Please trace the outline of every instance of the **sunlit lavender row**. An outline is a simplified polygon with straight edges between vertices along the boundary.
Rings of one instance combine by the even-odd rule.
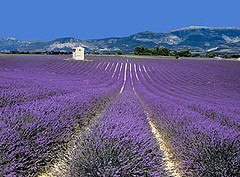
[[[81,129],[88,125],[89,119],[93,117],[97,112],[102,110],[109,101],[118,94],[121,84],[121,79],[118,81],[110,78],[111,70],[106,71],[103,63],[95,73],[91,73],[96,64],[92,65],[88,63],[71,63],[55,57],[49,59],[44,57],[6,57],[1,60],[1,70],[0,115],[0,140],[0,145],[1,149],[0,154],[1,159],[0,164],[0,176],[26,176],[30,175],[34,176],[42,172],[47,165],[53,163],[56,156],[70,140],[76,130]],[[68,68],[70,65],[77,67],[74,71]],[[84,70],[80,68],[84,65]],[[102,75],[99,77],[99,71]]]
[[[0,176],[69,176],[238,176],[240,167],[240,132],[240,113],[239,109],[240,101],[240,63],[235,61],[156,59],[149,59],[114,57],[106,57],[88,56],[88,61],[80,61],[64,60],[69,56],[32,56],[0,56]]]
[[[148,63],[142,62],[137,64],[134,75],[134,85],[137,93],[145,104],[146,108],[151,116],[152,121],[156,123],[168,147],[169,153],[172,154],[173,160],[179,165],[177,166],[179,173],[183,176],[237,176],[239,173],[239,160],[240,155],[239,142],[240,111],[239,113],[240,95],[239,78],[236,76],[240,74],[239,65],[237,62],[211,61],[169,61],[161,61],[157,66],[156,62]]]

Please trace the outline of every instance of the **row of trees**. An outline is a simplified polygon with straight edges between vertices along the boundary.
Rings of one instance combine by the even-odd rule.
[[[139,55],[156,55],[169,56],[170,52],[171,51],[167,48],[161,48],[157,47],[150,49],[143,46],[137,46],[134,51],[134,54]]]
[[[169,49],[165,47],[163,47],[147,48],[143,46],[137,46],[134,51],[134,54],[137,55],[154,55],[167,56],[184,57],[191,57],[192,55],[192,53],[188,50],[176,51],[170,52],[170,49]]]
[[[213,52],[212,52],[205,54],[200,54],[202,55],[198,54],[194,54],[193,57],[208,58],[212,58],[219,57],[227,59],[228,58],[239,58],[240,56],[240,55],[236,55],[224,54],[220,54],[220,55]]]
[[[177,58],[182,57],[193,57],[210,58],[214,58],[219,56],[223,58],[239,58],[240,56],[240,55],[233,55],[225,54],[217,55],[216,53],[212,52],[205,54],[201,54],[191,53],[191,51],[190,50],[174,51],[171,52],[169,48],[163,47],[147,48],[143,46],[137,46],[134,51],[134,54],[137,55],[151,55],[168,56],[173,56]]]

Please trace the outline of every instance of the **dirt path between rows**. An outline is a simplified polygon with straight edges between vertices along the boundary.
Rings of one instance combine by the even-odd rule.
[[[176,163],[171,160],[172,154],[168,152],[168,147],[165,142],[162,135],[161,134],[158,130],[157,127],[152,120],[151,116],[150,116],[144,103],[141,99],[139,95],[138,95],[134,86],[133,78],[132,73],[131,64],[130,67],[130,75],[132,88],[135,95],[141,104],[143,108],[149,123],[150,127],[151,127],[151,131],[158,144],[160,149],[163,153],[163,159],[165,162],[166,170],[169,171],[170,174],[175,177],[181,177],[180,173],[177,170],[177,166],[180,165]],[[136,65],[134,65],[135,73],[136,73]],[[145,72],[148,74],[145,69],[144,65],[143,65]],[[138,78],[137,74],[136,74],[136,78]]]
[[[171,158],[172,160],[171,155],[168,150],[168,147],[165,142],[161,134],[158,130],[157,127],[152,120],[151,116],[148,113],[147,108],[137,93],[134,86],[132,76],[132,68],[131,64],[129,65],[130,71],[130,78],[127,78],[127,69],[128,65],[129,64],[125,63],[124,76],[124,81],[121,89],[118,95],[105,105],[103,109],[96,113],[94,117],[92,117],[89,123],[86,127],[82,128],[82,127],[77,130],[74,134],[67,146],[66,150],[63,152],[66,154],[60,154],[60,157],[54,165],[50,167],[48,171],[38,176],[41,177],[47,177],[62,176],[66,176],[64,173],[66,169],[70,168],[69,164],[68,164],[66,159],[69,157],[70,152],[74,152],[76,148],[80,148],[76,146],[79,144],[79,140],[84,140],[85,135],[90,133],[92,128],[97,124],[95,123],[102,119],[100,117],[104,116],[106,107],[111,104],[114,100],[114,99],[124,92],[126,81],[128,79],[130,80],[132,84],[131,86],[134,93],[137,99],[141,104],[148,121],[152,135],[156,141],[157,145],[158,143],[159,148],[163,155],[163,159],[165,163],[165,170],[168,171],[171,176],[177,177],[181,177],[180,173],[177,170],[177,168],[178,164],[170,160]]]
[[[65,149],[58,155],[59,157],[53,165],[51,165],[47,171],[37,176],[40,177],[49,177],[64,176],[64,172],[68,167],[68,163],[67,165],[64,161],[64,157],[71,153],[72,152],[73,152],[76,147],[76,141],[80,139],[86,134],[90,132],[92,127],[99,118],[100,120],[101,115],[103,115],[106,107],[111,103],[114,98],[112,100],[107,103],[103,106],[101,105],[99,108],[99,110],[93,113],[91,113],[88,115],[86,115],[91,117],[89,121],[87,126],[83,126],[78,128],[77,129],[72,136],[68,144],[67,144]]]

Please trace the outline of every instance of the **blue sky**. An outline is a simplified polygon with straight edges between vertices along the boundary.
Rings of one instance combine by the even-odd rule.
[[[240,5],[240,0],[150,0],[64,0],[0,0],[0,18],[1,22],[0,29],[0,38],[5,37],[14,37],[21,40],[52,40],[61,37],[75,37],[83,40],[88,39],[111,37],[119,37],[128,36],[141,31],[166,32],[173,29],[190,26],[231,27],[240,27],[240,13],[239,9]]]

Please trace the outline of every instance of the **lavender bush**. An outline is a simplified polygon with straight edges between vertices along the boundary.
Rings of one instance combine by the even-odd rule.
[[[56,156],[70,140],[75,131],[82,128],[87,125],[89,121],[98,111],[102,110],[105,106],[118,92],[119,83],[112,86],[114,82],[105,80],[108,87],[104,87],[99,84],[94,86],[90,84],[82,86],[81,80],[73,80],[76,76],[66,76],[58,74],[54,77],[54,84],[52,81],[53,77],[48,71],[50,67],[42,68],[40,74],[36,71],[41,68],[41,61],[37,57],[32,61],[20,61],[27,59],[19,57],[17,61],[23,62],[16,66],[18,73],[13,74],[15,71],[9,71],[11,77],[7,78],[4,70],[9,69],[4,67],[1,73],[3,77],[1,80],[1,85],[0,126],[0,176],[34,176],[44,170],[47,165],[53,163]],[[30,65],[39,60],[40,64],[39,68],[34,69],[34,65]],[[26,62],[29,62],[28,66],[24,66]],[[9,68],[15,68],[12,64]],[[41,78],[44,74],[46,78]],[[59,63],[64,62],[60,59]],[[93,79],[92,77],[86,79]]]
[[[239,112],[237,108],[239,95],[237,93],[239,90],[238,82],[223,78],[220,80],[214,80],[219,71],[214,70],[217,73],[211,73],[210,77],[214,77],[209,82],[215,84],[209,86],[209,83],[205,84],[198,88],[196,84],[201,83],[207,78],[199,75],[195,70],[195,75],[183,79],[181,75],[192,73],[192,61],[182,61],[182,63],[178,63],[174,65],[175,70],[183,71],[178,75],[169,75],[177,71],[171,71],[172,67],[165,65],[166,69],[162,66],[159,66],[159,70],[150,66],[144,69],[142,64],[133,74],[135,88],[150,113],[152,118],[158,126],[159,130],[164,136],[165,141],[172,147],[170,151],[181,165],[178,167],[184,176],[237,176],[239,173],[240,148],[239,125]],[[162,67],[168,73],[162,74]],[[196,83],[195,78],[202,78]],[[227,105],[219,105],[218,103],[227,103]],[[183,87],[185,81],[189,85]],[[219,82],[226,87],[221,88]],[[200,68],[204,70],[205,66],[199,65],[203,68]],[[214,93],[214,97],[209,93]],[[223,89],[229,92],[223,92]],[[137,79],[137,74],[140,79]],[[226,62],[226,65],[230,64]],[[220,64],[216,62],[215,64]]]
[[[171,169],[167,168],[167,160],[177,164],[174,168],[180,176],[238,176],[240,172],[240,132],[240,113],[239,109],[240,101],[240,77],[239,62],[214,60],[180,60],[164,59],[164,60],[115,57],[107,57],[89,56],[90,61],[74,61],[64,60],[67,56],[0,56],[0,176],[36,176],[49,171],[54,176],[175,176]],[[155,125],[165,144],[168,149],[162,149],[150,127],[149,119]],[[166,150],[172,159],[165,159]],[[58,170],[53,169],[58,165]]]
[[[65,170],[64,176],[169,176],[164,164],[161,151],[150,130],[146,115],[141,105],[136,97],[130,87],[129,87],[110,104],[97,122],[95,122],[88,132],[78,138],[74,144],[74,148],[69,152],[67,157],[63,158],[66,164],[70,164],[67,169],[62,169],[61,172]]]

